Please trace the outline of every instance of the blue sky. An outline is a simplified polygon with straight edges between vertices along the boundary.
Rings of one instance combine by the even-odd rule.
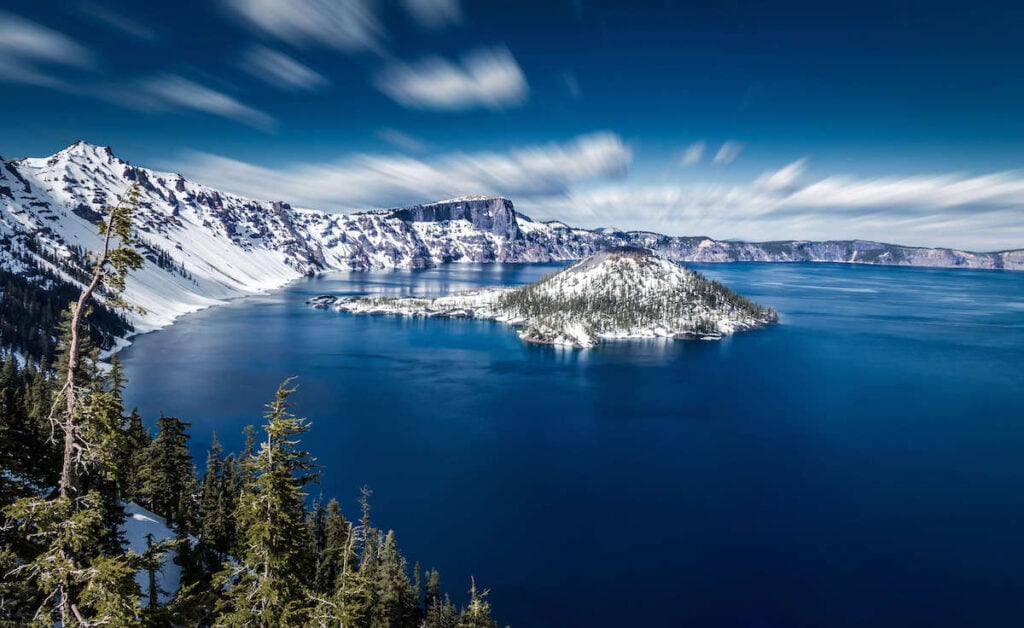
[[[49,154],[79,138],[107,146],[132,163],[182,172],[195,180],[259,198],[282,198],[296,205],[340,211],[397,205],[465,194],[494,193],[508,195],[528,214],[592,227],[610,226],[725,238],[864,238],[989,250],[1024,247],[1024,76],[1024,7],[1012,3],[870,2],[851,3],[665,2],[450,0],[216,0],[212,2],[52,2],[5,0],[0,11],[0,154],[7,158]]]

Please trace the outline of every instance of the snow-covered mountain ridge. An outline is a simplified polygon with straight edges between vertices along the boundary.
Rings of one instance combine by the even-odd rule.
[[[406,208],[350,214],[294,209],[283,201],[255,201],[186,180],[182,176],[134,166],[116,157],[110,149],[78,142],[49,157],[0,161],[0,266],[19,272],[38,264],[54,270],[71,280],[81,276],[82,252],[100,247],[95,224],[105,206],[113,203],[131,184],[139,184],[143,198],[136,217],[137,232],[149,264],[129,278],[126,299],[148,311],[133,321],[140,332],[166,325],[178,315],[234,298],[278,287],[296,278],[325,271],[430,267],[449,262],[540,262],[581,259],[612,246],[646,247],[673,261],[811,261],[1024,270],[1024,251],[974,253],[944,249],[923,249],[859,241],[742,243],[717,241],[702,237],[672,237],[646,232],[609,232],[572,228],[558,222],[537,222],[516,211],[507,198],[467,197]]]
[[[520,337],[529,342],[592,348],[602,340],[637,338],[689,338],[718,339],[724,334],[764,327],[777,321],[777,314],[690,270],[639,247],[619,247],[602,251],[531,285],[515,288],[489,288],[429,299],[410,297],[335,297],[326,295],[310,300],[312,306],[323,309],[330,305],[340,311],[362,314],[387,314],[426,317],[495,319],[518,327]]]

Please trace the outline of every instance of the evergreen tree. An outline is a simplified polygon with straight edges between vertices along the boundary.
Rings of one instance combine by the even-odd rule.
[[[442,596],[439,571],[432,569],[427,574],[424,596],[424,628],[456,628],[459,618],[459,612],[446,594]]]
[[[138,484],[137,499],[148,509],[165,517],[168,524],[187,532],[195,529],[198,490],[191,456],[188,447],[187,423],[175,417],[161,415],[157,422],[157,435],[145,450],[142,465],[138,472]]]
[[[418,596],[407,575],[406,562],[398,550],[394,532],[389,531],[381,542],[374,586],[374,604],[371,616],[371,625],[383,627],[390,626],[416,626],[419,618]]]
[[[471,597],[470,604],[463,610],[458,619],[457,628],[498,628],[498,624],[491,616],[490,604],[485,599],[489,592],[486,590],[478,594],[476,587],[475,579],[471,579],[471,587],[470,591]]]
[[[234,518],[238,487],[234,484],[233,459],[225,460],[222,456],[222,446],[214,433],[212,445],[207,457],[205,474],[203,478],[200,508],[200,556],[209,572],[220,570],[223,562],[234,549]]]
[[[221,577],[221,582],[231,587],[224,593],[217,625],[236,626],[254,625],[277,626],[302,624],[309,619],[311,608],[309,593],[313,568],[309,531],[305,518],[304,487],[313,477],[314,463],[308,453],[298,448],[298,436],[308,431],[309,422],[290,413],[288,399],[295,389],[289,387],[291,380],[286,380],[278,389],[275,399],[268,407],[264,429],[266,436],[259,449],[250,455],[243,467],[253,476],[244,482],[238,508],[237,523],[243,542],[239,563],[228,577]]]
[[[337,589],[340,576],[345,569],[352,570],[356,564],[354,554],[351,550],[351,524],[342,516],[340,505],[336,499],[332,499],[327,505],[324,526],[324,537],[323,548],[318,557],[314,586],[315,590],[324,594],[331,594]]]

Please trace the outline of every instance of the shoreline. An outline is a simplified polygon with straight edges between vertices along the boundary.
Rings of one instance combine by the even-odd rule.
[[[338,273],[403,272],[424,272],[450,265],[467,265],[471,264],[488,265],[504,264],[513,265],[555,264],[564,262],[570,265],[579,259],[566,259],[547,262],[502,262],[498,261],[486,262],[455,260],[427,268],[411,268],[397,267],[362,269],[330,269],[321,271],[311,275],[300,275],[282,284],[272,288],[241,294],[198,307],[184,310],[175,315],[167,322],[142,331],[134,331],[123,337],[119,337],[112,348],[101,352],[101,360],[107,360],[112,355],[130,347],[134,338],[163,330],[171,326],[183,317],[212,308],[224,306],[249,297],[270,294],[301,281]],[[939,266],[908,264],[885,264],[857,261],[807,261],[787,260],[771,261],[730,260],[726,261],[694,261],[677,263],[713,266],[734,264],[839,266],[865,268],[888,268],[936,271],[973,271],[989,273],[995,272],[1012,274],[1024,273],[1024,269],[986,268],[955,266]]]

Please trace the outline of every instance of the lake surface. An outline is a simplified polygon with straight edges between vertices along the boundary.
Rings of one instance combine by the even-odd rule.
[[[297,375],[296,412],[311,419],[314,429],[304,442],[325,468],[318,492],[341,499],[346,515],[356,516],[359,487],[371,486],[376,525],[394,529],[407,557],[440,570],[444,587],[462,602],[471,576],[488,589],[499,621],[515,626],[1012,626],[1024,617],[1024,273],[824,265],[732,264],[696,266],[699,271],[780,312],[782,325],[713,342],[632,341],[584,351],[525,345],[508,327],[491,322],[358,316],[310,309],[303,301],[318,294],[438,295],[479,286],[531,282],[559,266],[455,265],[424,271],[335,274],[185,317],[168,329],[140,337],[122,355],[129,380],[126,398],[153,424],[160,410],[193,422],[193,454],[201,465],[214,430],[229,449],[241,448],[243,425],[261,422],[263,407],[285,376]]]

